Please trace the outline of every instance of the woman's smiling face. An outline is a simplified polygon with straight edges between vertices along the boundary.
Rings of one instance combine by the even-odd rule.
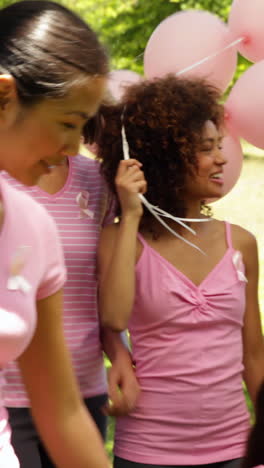
[[[202,200],[210,198],[221,197],[223,188],[223,166],[227,162],[222,152],[222,144],[223,136],[212,121],[206,121],[203,132],[199,149],[196,154],[197,166],[194,172],[186,177],[185,193],[188,197]]]
[[[81,85],[76,85],[65,97],[58,99],[44,99],[38,103],[28,108],[21,106],[15,92],[15,81],[10,77],[8,93],[8,102],[0,109],[0,169],[5,170],[13,177],[26,185],[34,185],[42,175],[50,171],[49,166],[59,164],[67,156],[75,156],[78,152],[83,128],[88,119],[95,114],[104,94],[106,82],[104,77],[89,77],[86,82]],[[3,84],[0,79],[0,99],[1,97],[1,84],[3,90]]]

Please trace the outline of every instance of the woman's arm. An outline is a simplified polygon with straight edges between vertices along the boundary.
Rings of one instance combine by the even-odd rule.
[[[128,348],[128,342],[125,346],[120,333],[104,328],[101,333],[102,337],[103,348],[111,362],[111,367],[108,371],[108,392],[110,401],[106,408],[106,413],[116,416],[123,415],[128,413],[133,410],[136,404],[140,391],[139,385],[136,377],[131,355]]]
[[[264,343],[261,328],[260,314],[258,300],[258,277],[259,273],[257,244],[253,235],[243,230],[242,235],[242,241],[243,247],[241,248],[246,269],[246,275],[248,282],[246,288],[246,306],[243,329],[244,379],[252,401],[255,404],[257,392],[264,378]]]
[[[127,328],[127,324],[129,319],[133,304],[135,291],[135,274],[136,252],[136,237],[139,221],[136,219],[124,219],[118,224],[108,226],[102,230],[99,243],[98,256],[99,286],[99,309],[100,319],[103,327],[108,327],[116,331],[121,331]]]
[[[135,292],[135,268],[137,248],[137,235],[140,219],[142,215],[142,208],[138,193],[146,191],[146,183],[138,162],[134,160],[121,161],[118,171],[116,179],[117,190],[122,210],[122,215],[120,223],[105,227],[102,232],[99,244],[98,259],[99,281],[99,309],[102,325],[109,327],[116,331],[121,331],[127,328],[127,324],[133,304]]]
[[[61,316],[62,304],[62,294],[59,292],[38,302],[38,320],[36,332],[31,343],[19,360],[19,365],[31,403],[33,416],[42,438],[54,462],[58,468],[107,468],[109,465],[99,433],[89,414],[83,404],[73,372],[69,355],[65,345]]]

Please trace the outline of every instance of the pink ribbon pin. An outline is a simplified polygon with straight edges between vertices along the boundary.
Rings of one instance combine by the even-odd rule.
[[[32,286],[28,281],[21,273],[25,265],[28,256],[29,250],[29,246],[20,246],[17,250],[12,259],[11,264],[9,268],[9,277],[7,283],[7,289],[15,291],[19,290],[26,294],[31,290]]]
[[[93,219],[94,217],[94,212],[88,209],[89,196],[89,192],[87,191],[82,191],[77,195],[76,200],[77,204],[79,205],[80,211],[80,218],[89,217]]]
[[[243,270],[244,270],[244,266],[241,252],[237,251],[236,251],[233,256],[232,260],[237,272],[238,278],[241,281],[248,282]]]

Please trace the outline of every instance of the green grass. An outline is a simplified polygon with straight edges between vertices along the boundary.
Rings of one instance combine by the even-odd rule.
[[[108,455],[111,460],[113,459],[113,447],[114,431],[115,421],[113,417],[109,417],[107,431],[106,449]]]

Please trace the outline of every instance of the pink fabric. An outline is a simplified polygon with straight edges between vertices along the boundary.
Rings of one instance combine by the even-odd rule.
[[[5,366],[9,361],[18,357],[28,345],[34,333],[37,319],[36,304],[36,299],[45,298],[62,288],[65,280],[65,272],[62,249],[61,248],[55,223],[43,207],[38,204],[27,195],[17,191],[6,182],[1,175],[0,180],[0,195],[4,210],[4,220],[0,234],[0,256],[1,260],[0,279],[0,315],[2,324],[0,328],[0,367]],[[19,465],[10,445],[10,430],[7,420],[7,413],[3,406],[2,393],[0,398],[0,466],[14,468]],[[0,388],[2,392],[3,384],[3,376],[1,372]]]
[[[136,268],[136,278],[137,292],[129,327],[132,342],[133,358],[136,364],[136,372],[141,388],[141,392],[136,409],[128,416],[119,418],[116,429],[115,454],[131,461],[152,464],[172,465],[205,464],[241,457],[243,455],[249,427],[249,419],[242,387],[242,330],[245,305],[245,281],[239,273],[245,273],[243,262],[237,267],[233,259],[235,252],[232,246],[229,226],[227,223],[227,251],[221,260],[198,287],[183,274],[154,250],[139,236],[144,248]]]
[[[99,325],[97,305],[96,252],[99,235],[102,225],[113,221],[113,214],[109,208],[110,200],[106,187],[100,174],[100,168],[98,162],[80,155],[74,158],[69,158],[69,176],[64,188],[52,196],[36,187],[25,187],[6,175],[9,181],[20,190],[29,194],[46,208],[55,220],[59,231],[64,251],[67,270],[67,281],[64,288],[64,327],[66,339],[72,356],[75,371],[83,397],[90,397],[107,392],[106,376],[99,334]],[[9,407],[25,407],[30,405],[17,368],[15,364],[11,364],[5,372],[6,382],[4,389],[5,404]]]

